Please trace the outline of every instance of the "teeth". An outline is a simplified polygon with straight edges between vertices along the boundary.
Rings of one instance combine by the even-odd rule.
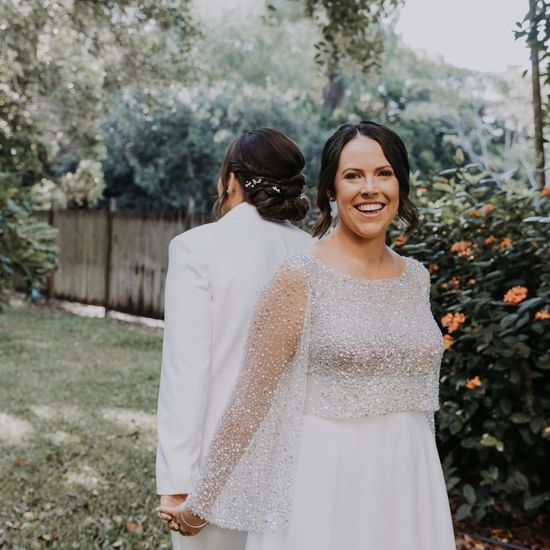
[[[384,206],[381,204],[365,204],[363,205],[359,205],[358,208],[360,211],[364,211],[364,212],[381,210]]]

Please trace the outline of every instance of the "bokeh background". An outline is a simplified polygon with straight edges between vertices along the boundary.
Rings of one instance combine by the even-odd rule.
[[[550,117],[550,4],[545,0],[269,0],[4,0],[0,5],[0,294],[4,308],[0,316],[0,548],[169,548],[169,535],[154,513],[154,420],[160,364],[163,290],[169,238],[210,218],[218,171],[227,143],[246,129],[265,125],[281,129],[298,143],[307,157],[308,193],[314,205],[316,175],[323,142],[340,124],[365,118],[387,124],[401,135],[409,149],[412,171],[411,196],[421,211],[421,228],[408,236],[396,222],[387,244],[424,262],[432,274],[432,309],[444,335],[446,351],[442,367],[441,408],[437,416],[438,443],[455,520],[458,548],[550,548],[550,353],[550,199],[548,133]],[[303,227],[310,228],[317,215],[313,207]]]

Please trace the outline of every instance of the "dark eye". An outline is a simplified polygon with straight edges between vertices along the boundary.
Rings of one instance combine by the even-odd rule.
[[[351,172],[347,172],[349,173],[344,174],[344,178],[347,179],[355,179],[361,176],[357,173]]]
[[[389,177],[393,176],[393,172],[391,170],[387,169],[385,170],[381,170],[379,173],[380,176],[385,177]]]

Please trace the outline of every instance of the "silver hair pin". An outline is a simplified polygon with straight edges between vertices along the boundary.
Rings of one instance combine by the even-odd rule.
[[[255,178],[251,178],[245,181],[244,186],[247,188],[254,188],[257,184],[261,184],[263,182],[263,178],[259,177]]]
[[[272,189],[275,191],[280,194],[281,193],[281,189],[278,186],[274,185],[273,184]]]

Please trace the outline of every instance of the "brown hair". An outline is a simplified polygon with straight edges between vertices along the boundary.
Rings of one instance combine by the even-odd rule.
[[[304,219],[309,207],[309,202],[304,194],[305,178],[303,171],[305,160],[302,152],[294,142],[280,131],[269,128],[259,128],[245,132],[228,146],[219,174],[223,190],[222,194],[213,207],[216,218],[221,217],[223,205],[227,197],[227,185],[231,172],[235,175],[244,192],[245,201],[253,205],[264,219],[273,220],[287,220],[298,221]],[[253,179],[257,183],[250,183]]]
[[[362,135],[377,141],[380,145],[385,156],[394,170],[399,183],[399,202],[398,215],[405,222],[407,234],[413,231],[418,222],[418,212],[416,207],[409,197],[409,176],[410,170],[407,151],[403,142],[397,134],[386,126],[370,121],[363,120],[356,124],[347,124],[340,126],[336,132],[327,140],[323,150],[320,170],[317,187],[317,204],[322,216],[313,229],[314,237],[322,236],[329,230],[332,221],[329,197],[335,197],[335,189],[334,185],[341,153],[346,144],[358,136]]]

